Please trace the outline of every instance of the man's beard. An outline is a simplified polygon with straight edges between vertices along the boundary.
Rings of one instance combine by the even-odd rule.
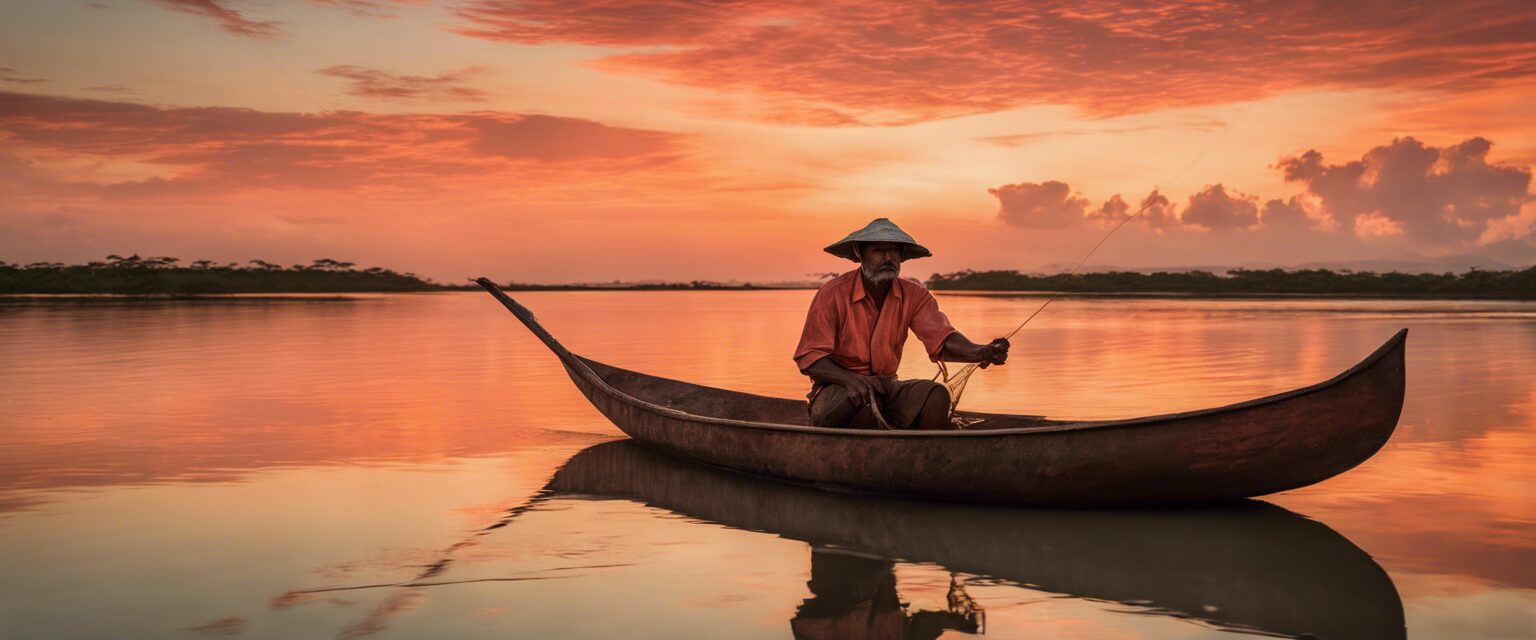
[[[899,266],[893,264],[888,263],[871,267],[861,265],[861,271],[864,277],[873,284],[882,285],[895,279],[899,276]]]

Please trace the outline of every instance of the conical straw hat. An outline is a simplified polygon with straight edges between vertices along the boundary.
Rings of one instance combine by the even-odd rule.
[[[919,244],[908,234],[887,218],[879,218],[872,221],[863,228],[850,234],[838,242],[826,247],[825,251],[833,255],[854,261],[859,261],[854,250],[855,243],[864,242],[889,242],[903,244],[903,259],[908,260],[932,256],[931,251]]]

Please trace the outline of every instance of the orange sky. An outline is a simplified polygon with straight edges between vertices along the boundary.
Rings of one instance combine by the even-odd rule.
[[[892,217],[934,250],[936,257],[907,266],[910,276],[966,268],[1032,268],[1075,261],[1119,218],[1136,211],[1156,189],[1157,205],[1102,249],[1093,264],[1131,266],[1300,264],[1317,261],[1408,260],[1475,254],[1520,267],[1536,262],[1536,201],[1530,190],[1536,143],[1536,4],[1511,0],[1429,3],[1244,2],[896,3],[861,2],[633,3],[575,0],[396,2],[382,0],[101,0],[6,4],[0,8],[0,260],[76,262],[129,253],[234,261],[261,258],[288,263],[329,257],[458,280],[469,274],[536,282],[624,279],[795,279],[848,266],[818,249],[876,216]]]

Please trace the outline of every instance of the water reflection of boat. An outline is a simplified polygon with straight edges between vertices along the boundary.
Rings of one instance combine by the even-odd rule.
[[[1323,524],[1266,503],[1245,500],[1221,508],[1115,511],[1023,509],[847,495],[821,491],[689,463],[646,450],[630,440],[598,444],[577,454],[552,478],[547,489],[556,494],[632,500],[697,519],[807,542],[815,548],[940,565],[951,571],[985,576],[1050,592],[1135,605],[1137,610],[1201,621],[1222,628],[1292,636],[1360,639],[1405,637],[1404,613],[1391,577],[1363,551]]]
[[[594,405],[630,437],[659,450],[714,465],[831,488],[894,495],[996,503],[1074,506],[1208,501],[1263,495],[1319,482],[1358,465],[1381,448],[1395,429],[1404,400],[1404,329],[1359,364],[1331,380],[1289,392],[1219,408],[1126,420],[1069,423],[1030,416],[960,412],[960,417],[979,422],[964,431],[884,431],[810,427],[805,402],[740,393],[651,376],[599,363],[573,354],[552,337],[526,309],[482,277],[480,282],[558,356],[573,381]]]

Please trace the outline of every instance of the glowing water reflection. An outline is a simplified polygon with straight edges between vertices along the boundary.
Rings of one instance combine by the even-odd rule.
[[[1503,302],[1088,299],[1062,300],[1019,335],[1010,365],[978,374],[966,393],[967,408],[1066,417],[1125,417],[1218,405],[1316,382],[1349,366],[1402,326],[1410,327],[1408,399],[1397,435],[1371,462],[1325,483],[1222,512],[1060,513],[870,501],[757,482],[651,458],[627,445],[595,444],[620,435],[577,394],[549,354],[487,296],[453,294],[137,303],[105,301],[0,303],[0,637],[623,637],[848,635],[857,620],[869,635],[985,632],[989,637],[1182,637],[1244,633],[1354,637],[1412,637],[1524,637],[1536,621],[1536,305]],[[616,365],[720,387],[788,397],[802,395],[806,383],[788,360],[810,292],[533,293],[519,296],[571,349]],[[940,303],[961,331],[982,339],[1011,328],[1038,298],[944,295]],[[932,365],[909,358],[904,375],[930,377]]]

